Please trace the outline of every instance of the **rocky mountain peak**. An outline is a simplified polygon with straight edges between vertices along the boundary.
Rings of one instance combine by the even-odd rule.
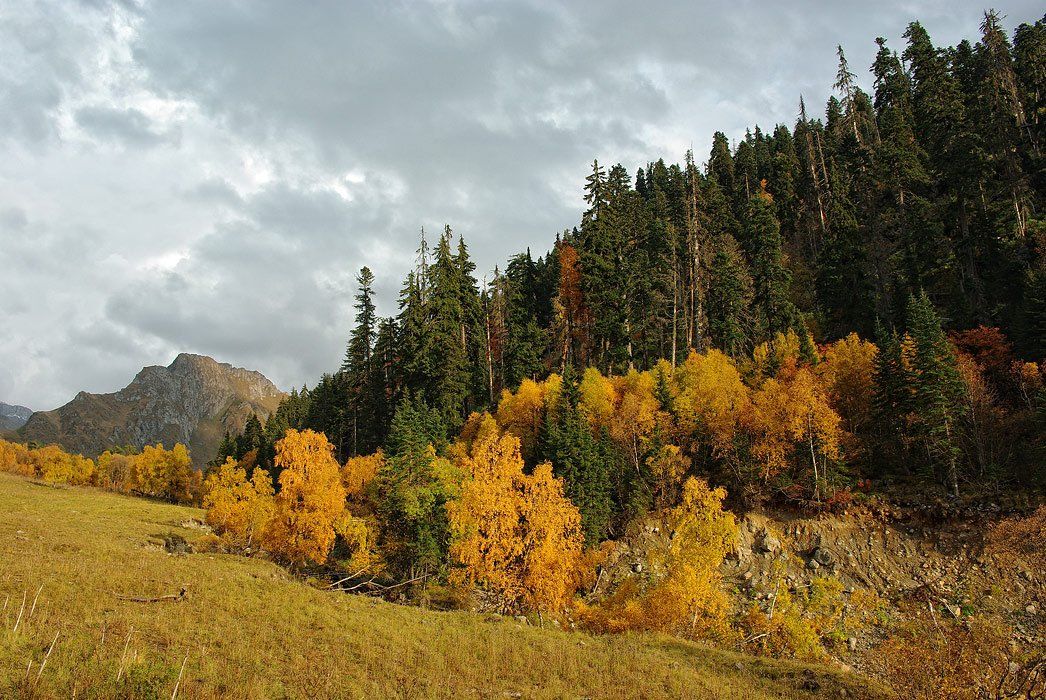
[[[23,430],[27,438],[43,442],[55,442],[70,450],[93,456],[115,445],[142,446],[159,442],[169,447],[178,442],[189,445],[195,464],[202,465],[213,457],[224,432],[238,433],[253,412],[264,421],[278,405],[284,394],[261,373],[219,362],[208,356],[181,353],[167,366],[148,366],[142,369],[124,389],[110,394],[79,392],[73,400],[56,410],[32,414]]]

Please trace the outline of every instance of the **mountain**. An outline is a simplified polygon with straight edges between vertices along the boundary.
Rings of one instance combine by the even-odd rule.
[[[32,410],[23,406],[17,405],[9,405],[0,401],[0,431],[9,430],[16,430],[24,425],[32,414]]]
[[[168,367],[152,366],[143,368],[125,389],[109,394],[93,394],[82,391],[71,401],[58,409],[32,413],[21,432],[26,439],[44,443],[56,443],[68,450],[94,456],[113,446],[129,445],[140,448],[148,444],[162,443],[169,448],[179,441],[189,447],[195,464],[201,466],[214,457],[224,432],[239,433],[252,412],[264,421],[277,407],[284,394],[261,373],[220,363],[209,357],[182,353]]]

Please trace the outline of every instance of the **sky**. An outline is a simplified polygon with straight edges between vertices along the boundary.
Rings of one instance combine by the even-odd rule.
[[[182,350],[262,372],[283,389],[310,383],[339,365],[351,326],[355,271],[365,264],[375,271],[379,313],[393,315],[398,288],[412,263],[420,228],[436,235],[446,223],[470,245],[481,277],[527,246],[542,253],[581,217],[583,181],[594,159],[634,169],[660,157],[679,163],[689,147],[703,161],[717,129],[738,140],[751,125],[794,124],[801,94],[812,112],[824,105],[834,80],[838,43],[867,90],[877,35],[900,52],[906,23],[918,18],[940,46],[976,37],[984,4],[960,0],[758,2],[476,1],[309,1],[0,0],[0,400],[46,411],[78,393],[119,390],[144,365],[168,364]],[[1041,16],[1040,1],[1011,0],[997,5],[1008,29]]]

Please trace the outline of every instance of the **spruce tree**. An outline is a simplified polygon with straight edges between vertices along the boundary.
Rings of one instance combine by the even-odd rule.
[[[959,496],[959,463],[961,456],[959,441],[959,422],[965,412],[964,385],[952,346],[941,328],[941,322],[926,292],[909,299],[908,328],[914,348],[911,366],[913,412],[917,422],[917,436],[924,450],[929,466],[944,480],[955,496]]]
[[[762,187],[750,199],[745,228],[745,239],[751,248],[751,268],[754,291],[753,298],[761,313],[761,327],[762,339],[768,339],[778,332],[783,332],[796,325],[797,311],[789,298],[790,274],[784,265],[779,225],[774,209],[772,198]]]
[[[428,322],[431,340],[427,350],[432,354],[425,364],[430,369],[423,388],[423,395],[433,408],[439,411],[448,427],[455,428],[461,424],[469,391],[469,373],[467,346],[462,343],[466,322],[462,299],[465,293],[462,289],[463,280],[451,251],[452,231],[447,225],[437,245],[429,274]]]
[[[540,460],[552,462],[556,476],[564,479],[566,493],[579,510],[587,544],[594,547],[606,537],[612,516],[611,487],[607,460],[579,407],[579,387],[572,368],[568,366],[563,376],[561,392],[554,407],[547,411],[539,446]]]

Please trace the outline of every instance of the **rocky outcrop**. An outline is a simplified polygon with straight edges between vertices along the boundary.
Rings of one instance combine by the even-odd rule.
[[[168,367],[152,366],[143,368],[126,388],[112,394],[92,394],[82,391],[69,403],[55,410],[32,413],[22,431],[25,438],[43,443],[57,443],[67,450],[94,456],[113,446],[129,445],[137,448],[160,442],[169,448],[179,441],[189,447],[195,464],[199,467],[214,457],[224,432],[238,433],[253,412],[264,420],[278,405],[284,394],[260,373],[220,363],[209,357],[182,353]]]
[[[12,431],[21,428],[27,421],[32,413],[31,409],[17,405],[10,405],[0,401],[0,431]]]

